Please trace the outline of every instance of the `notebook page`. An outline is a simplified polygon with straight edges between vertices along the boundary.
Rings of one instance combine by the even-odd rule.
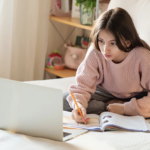
[[[79,128],[92,130],[97,129],[99,129],[99,116],[94,114],[89,114],[88,113],[87,118],[91,118],[90,119],[89,123],[88,121],[87,124],[82,123],[78,123],[74,120],[71,118],[71,112],[63,111],[63,126],[66,127],[74,127]]]
[[[103,124],[102,128],[104,129],[105,127],[109,125],[112,126],[120,127],[124,129],[126,129],[138,131],[146,131],[148,130],[145,120],[145,118],[141,116],[127,116],[119,115],[114,113],[108,112],[103,112],[101,118],[101,123]]]
[[[150,131],[150,119],[146,119],[146,122],[148,130]]]

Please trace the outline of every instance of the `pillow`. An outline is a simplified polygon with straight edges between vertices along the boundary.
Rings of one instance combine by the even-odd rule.
[[[148,45],[150,45],[150,15],[149,17],[150,13],[150,0],[111,0],[108,6],[107,10],[117,7],[120,7],[124,9],[129,13],[132,18],[139,35],[141,39],[142,39],[146,42],[147,42]]]

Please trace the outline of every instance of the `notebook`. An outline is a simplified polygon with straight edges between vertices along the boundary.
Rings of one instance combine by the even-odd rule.
[[[89,130],[97,130],[101,131],[110,130],[121,130],[138,131],[149,132],[150,130],[150,119],[145,120],[145,118],[141,116],[125,116],[117,114],[110,112],[104,112],[99,115],[93,114],[89,114],[88,113],[87,118],[90,118],[90,121],[86,124],[82,123],[78,123],[75,121],[71,119],[71,112],[63,111],[63,126],[67,128],[67,127],[72,128],[79,128]]]
[[[63,133],[63,95],[61,90],[52,88],[35,85],[30,84],[11,80],[4,79],[0,78],[0,129],[8,130],[10,131],[28,135],[33,136],[39,137],[46,138],[59,141],[64,141],[74,137],[83,133],[87,132],[87,130],[81,130],[65,129],[64,134]],[[64,138],[62,137],[65,136]]]

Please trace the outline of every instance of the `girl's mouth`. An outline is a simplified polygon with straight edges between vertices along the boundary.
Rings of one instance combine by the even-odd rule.
[[[111,57],[111,55],[104,54],[105,57],[107,58]]]

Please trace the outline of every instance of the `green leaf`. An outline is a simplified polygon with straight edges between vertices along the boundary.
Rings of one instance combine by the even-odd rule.
[[[54,53],[58,53],[58,50],[54,49]]]
[[[88,11],[88,7],[91,11],[92,13],[93,11],[93,10],[96,6],[96,0],[76,0],[75,6],[76,5],[77,6],[82,3],[85,2],[85,7]]]
[[[78,3],[76,1],[75,5],[78,7]]]

